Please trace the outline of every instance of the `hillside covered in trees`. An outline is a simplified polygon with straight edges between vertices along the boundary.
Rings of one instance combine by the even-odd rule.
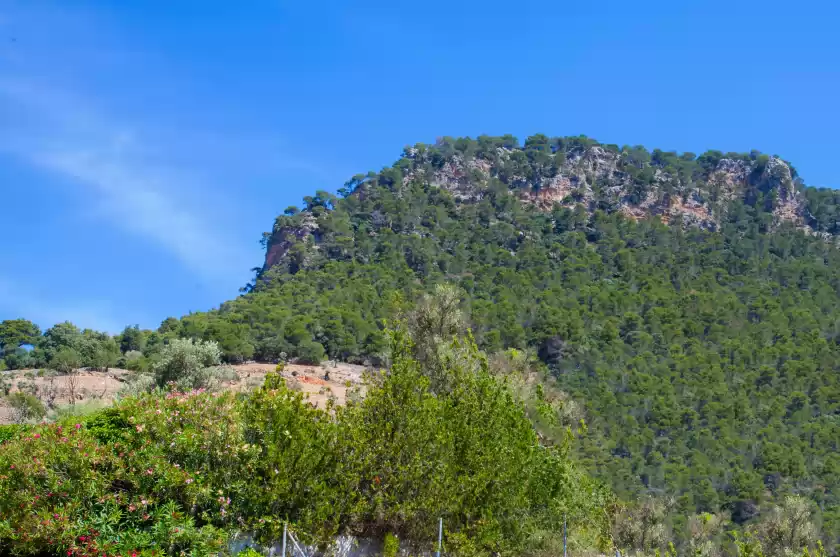
[[[20,323],[3,334],[6,366],[47,365],[54,358],[103,358],[141,369],[149,365],[169,338],[184,337],[218,341],[226,360],[333,359],[376,365],[388,364],[387,326],[442,283],[458,288],[460,306],[478,347],[491,355],[513,348],[532,355],[531,363],[562,396],[564,423],[579,436],[574,448],[581,463],[623,498],[662,514],[667,527],[679,533],[697,513],[711,513],[743,528],[756,522],[794,494],[807,498],[829,548],[840,540],[840,254],[836,245],[840,200],[834,191],[806,188],[789,162],[768,155],[708,152],[699,156],[601,144],[585,137],[554,138],[538,135],[521,144],[513,137],[445,138],[434,144],[409,147],[392,167],[352,178],[334,195],[321,191],[285,211],[263,237],[267,258],[244,294],[212,311],[166,320],[156,332],[130,328],[114,339],[60,325],[42,335]],[[63,333],[72,334],[76,347],[62,346]],[[36,346],[32,352],[16,348],[24,343]]]
[[[461,287],[473,334],[481,347],[491,352],[511,347],[533,350],[564,390],[583,405],[589,431],[579,451],[592,470],[624,496],[654,495],[673,498],[674,515],[727,511],[736,524],[751,520],[766,502],[790,493],[806,494],[821,510],[826,535],[840,535],[840,254],[835,246],[837,199],[834,192],[806,188],[788,163],[759,153],[691,155],[600,145],[589,139],[534,136],[520,147],[514,138],[448,139],[407,149],[395,166],[349,180],[336,198],[322,191],[304,201],[303,209],[288,208],[266,237],[267,259],[248,294],[212,312],[183,318],[181,335],[218,339],[232,358],[274,358],[280,350],[301,356],[376,361],[382,350],[382,322],[398,311],[400,304],[444,281]]]

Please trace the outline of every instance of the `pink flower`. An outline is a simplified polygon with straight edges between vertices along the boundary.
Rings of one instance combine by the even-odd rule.
[[[136,506],[132,504],[130,504],[129,507],[128,506],[130,512],[134,512],[136,510]]]
[[[35,433],[33,437],[36,439],[38,439],[42,436],[38,433]]]
[[[146,470],[146,474],[148,475],[152,475],[153,474],[153,470],[150,468]]]
[[[78,430],[81,428],[81,424],[80,423],[76,423],[78,424],[75,424],[75,429]]]
[[[185,483],[188,484],[192,483],[194,481],[190,478],[189,478],[187,479],[186,479]]]

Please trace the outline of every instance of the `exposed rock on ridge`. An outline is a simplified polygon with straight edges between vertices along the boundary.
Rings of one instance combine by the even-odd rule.
[[[734,203],[740,202],[754,206],[771,215],[773,228],[788,223],[809,233],[808,212],[800,183],[789,165],[780,158],[757,154],[743,155],[711,152],[698,157],[633,148],[602,145],[586,138],[562,138],[550,140],[544,136],[529,138],[524,147],[519,147],[505,137],[474,141],[445,139],[433,146],[419,145],[405,149],[401,159],[391,168],[380,174],[354,178],[349,195],[364,197],[366,181],[387,176],[387,184],[398,194],[405,184],[418,183],[447,190],[459,204],[480,200],[492,188],[504,185],[510,194],[547,212],[558,206],[569,208],[581,207],[589,213],[596,211],[619,212],[631,219],[658,218],[670,226],[676,223],[713,230],[719,227]],[[264,271],[284,260],[295,245],[312,240],[317,250],[318,220],[309,207],[294,217],[279,217],[268,243]],[[376,229],[380,220],[372,217],[371,221]]]

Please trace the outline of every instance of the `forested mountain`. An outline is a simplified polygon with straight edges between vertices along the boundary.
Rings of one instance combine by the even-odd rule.
[[[273,359],[281,352],[310,359],[328,358],[376,362],[383,349],[383,321],[439,282],[460,286],[475,339],[489,353],[509,347],[533,350],[564,390],[584,406],[589,430],[579,449],[591,469],[623,495],[673,496],[675,517],[698,511],[727,512],[736,524],[751,520],[766,502],[790,493],[808,495],[822,511],[824,533],[835,540],[840,532],[840,256],[835,244],[838,203],[835,191],[806,189],[789,163],[767,155],[708,152],[700,156],[601,145],[590,139],[534,136],[521,147],[514,138],[447,139],[406,149],[394,166],[351,179],[335,197],[323,191],[304,199],[303,209],[289,207],[265,236],[266,261],[247,294],[212,312],[184,317],[178,334],[219,340],[230,359]]]
[[[728,516],[735,525],[748,524],[790,493],[809,497],[820,517],[823,539],[833,546],[840,536],[840,257],[836,244],[840,199],[835,191],[806,188],[789,162],[768,155],[708,152],[700,156],[601,144],[585,137],[553,138],[537,135],[521,144],[511,136],[452,139],[406,148],[394,166],[352,178],[334,195],[321,191],[285,211],[263,237],[267,258],[246,293],[212,311],[166,320],[158,331],[147,336],[132,328],[117,341],[148,359],[169,337],[182,336],[218,341],[227,361],[274,360],[284,354],[313,362],[329,358],[378,365],[388,352],[384,325],[442,282],[457,286],[476,342],[489,355],[512,347],[530,352],[554,385],[569,395],[568,425],[580,435],[575,447],[586,466],[625,499],[653,497],[667,508],[675,532],[692,513],[710,512]],[[38,348],[26,357],[48,357]]]

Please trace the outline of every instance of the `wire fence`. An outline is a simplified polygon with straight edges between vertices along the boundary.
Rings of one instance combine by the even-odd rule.
[[[238,536],[230,548],[232,554],[236,554],[250,548],[257,550],[272,557],[372,557],[382,555],[384,547],[381,541],[377,540],[362,539],[351,536],[338,536],[326,548],[307,545],[301,539],[301,532],[296,532],[289,524],[285,524],[282,539],[268,547],[256,543],[248,534]],[[438,519],[438,538],[434,548],[419,548],[410,543],[400,550],[410,549],[411,555],[434,557],[442,557],[443,553],[443,519]]]

